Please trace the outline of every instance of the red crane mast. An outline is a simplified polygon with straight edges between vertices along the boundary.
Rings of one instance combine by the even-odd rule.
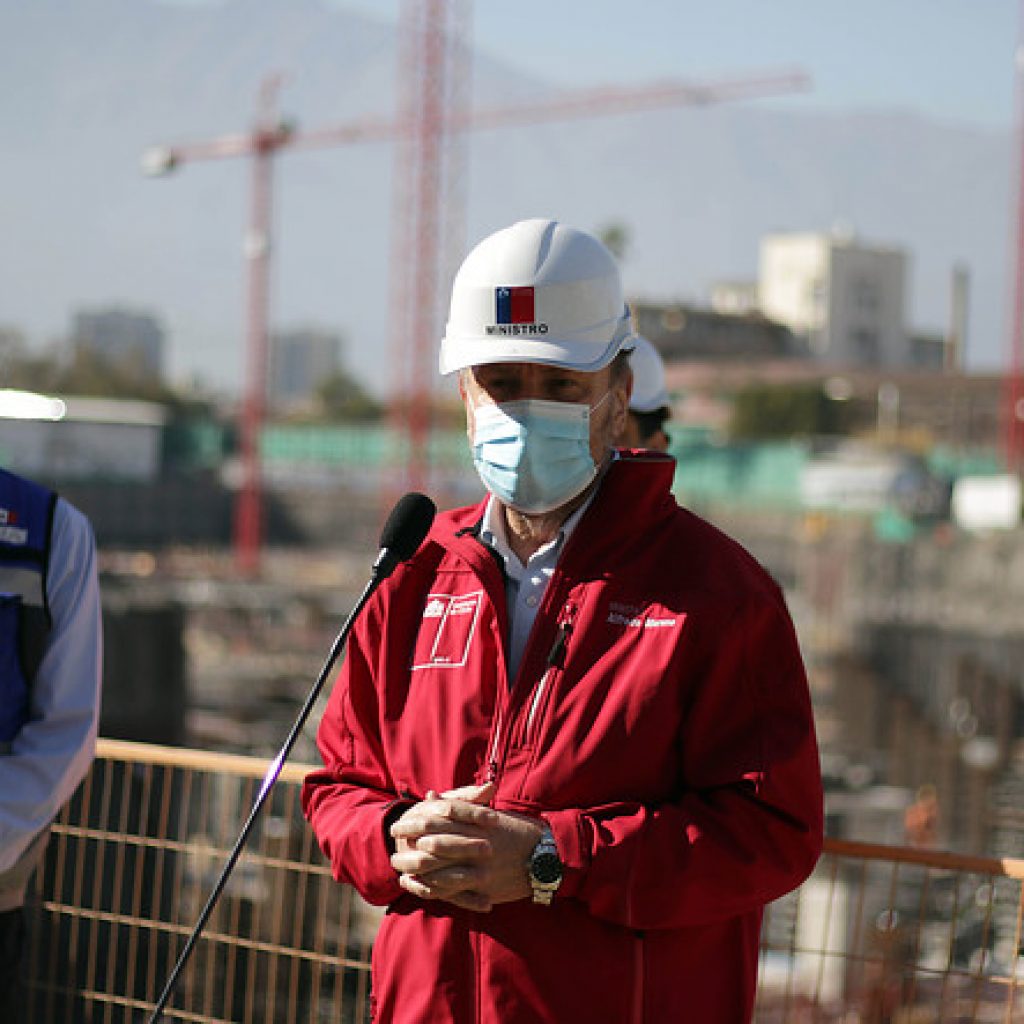
[[[399,443],[406,442],[407,450],[394,466],[401,478],[387,481],[386,490],[425,490],[432,406],[431,393],[435,370],[433,361],[443,285],[443,255],[452,243],[453,220],[458,204],[451,199],[463,169],[459,164],[458,134],[465,129],[465,118],[458,125],[455,118],[457,97],[466,77],[460,60],[467,51],[464,45],[469,6],[461,0],[402,0],[401,23],[399,145],[395,151],[391,265],[392,282],[391,367],[393,386],[391,417]]]
[[[1016,208],[1014,220],[1015,226],[1013,254],[1015,262],[1012,292],[1012,310],[1009,319],[1010,334],[1007,347],[1007,366],[1003,390],[1003,427],[1005,462],[1008,473],[1024,472],[1024,1],[1019,9],[1018,43],[1015,55],[1015,138],[1017,147],[1014,184]]]

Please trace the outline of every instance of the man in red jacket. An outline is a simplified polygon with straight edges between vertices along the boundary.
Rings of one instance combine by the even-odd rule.
[[[373,950],[374,1019],[395,1024],[554,1024],[688,1021],[697,1024],[742,1024],[753,1012],[762,906],[800,884],[818,860],[822,837],[821,785],[811,707],[796,639],[780,590],[739,544],[678,506],[671,495],[674,461],[659,453],[617,453],[611,445],[622,429],[630,395],[630,327],[615,261],[595,238],[556,222],[531,219],[489,236],[470,253],[456,277],[441,358],[442,373],[458,372],[474,463],[489,494],[479,505],[440,515],[423,545],[379,590],[357,624],[317,736],[325,767],[305,780],[303,805],[338,880],[353,884],[368,901],[389,907]]]

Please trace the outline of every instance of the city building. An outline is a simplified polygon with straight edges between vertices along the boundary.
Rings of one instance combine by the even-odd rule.
[[[728,361],[735,360],[786,358],[801,354],[800,344],[788,327],[765,317],[758,312],[726,313],[680,303],[661,303],[640,300],[630,303],[637,331],[650,340],[668,362],[696,360]]]
[[[71,341],[72,348],[78,352],[87,352],[96,356],[137,378],[158,381],[162,379],[164,357],[165,331],[158,318],[148,313],[118,308],[111,308],[103,310],[81,311],[74,314]]]
[[[903,250],[864,244],[848,232],[773,234],[761,239],[759,281],[760,309],[765,316],[784,324],[805,341],[813,359],[837,366],[885,368],[906,366],[911,362],[907,339],[905,282],[907,273],[907,255]]]
[[[727,360],[713,359],[672,360],[666,363],[666,386],[674,399],[673,420],[681,426],[700,427],[725,434],[729,428],[735,396],[750,387],[789,388],[819,388],[830,398],[850,405],[850,428],[858,433],[901,436],[948,446],[957,451],[998,449],[1001,435],[1000,397],[1006,384],[1000,374],[942,373],[933,368],[907,367],[891,370],[870,367],[834,369],[808,359]]]
[[[276,333],[271,337],[268,383],[268,398],[273,405],[284,408],[306,405],[314,400],[319,386],[328,378],[338,373],[340,366],[341,339],[337,334],[322,330],[301,329]]]
[[[163,405],[143,401],[73,397],[62,399],[22,392],[1,391],[0,396],[0,464],[15,472],[51,483],[63,483],[80,480],[153,482],[160,476],[164,432],[167,420],[167,410]]]

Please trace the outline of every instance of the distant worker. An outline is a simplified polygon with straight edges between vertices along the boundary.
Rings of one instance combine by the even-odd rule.
[[[97,731],[101,676],[102,642],[101,611],[93,533],[87,517],[48,489],[0,468],[0,1021],[11,1024],[22,1018],[26,996],[22,978],[26,927],[23,911],[29,880],[43,857],[52,819],[75,790],[92,762]]]
[[[664,363],[658,350],[643,336],[635,336],[634,347],[629,357],[633,378],[633,384],[625,428],[618,442],[620,447],[635,449],[642,448],[665,452],[669,449],[670,440],[663,426],[671,416],[669,396],[666,390]]]
[[[914,802],[907,807],[904,817],[906,839],[909,845],[922,848],[931,848],[937,846],[940,807],[936,787],[931,784],[924,784],[917,789]]]

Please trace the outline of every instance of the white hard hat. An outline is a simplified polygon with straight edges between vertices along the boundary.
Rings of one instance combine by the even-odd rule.
[[[439,368],[443,375],[471,366],[501,362],[534,362],[584,371],[597,371],[608,364],[633,335],[617,266],[608,249],[595,237],[552,220],[534,219],[518,222],[485,238],[468,254],[453,282],[449,319],[440,349]]]
[[[631,411],[642,413],[650,413],[670,406],[670,401],[665,384],[665,370],[662,358],[657,349],[644,337],[637,335],[632,340],[633,349],[630,355],[630,365],[633,375],[633,386],[629,406]]]

